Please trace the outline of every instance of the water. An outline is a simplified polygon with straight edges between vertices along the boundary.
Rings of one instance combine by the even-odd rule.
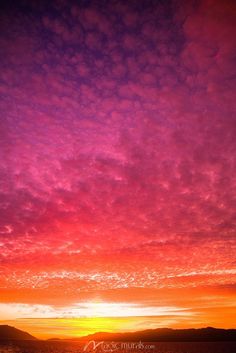
[[[92,342],[85,351],[85,345],[89,342],[63,341],[16,341],[12,342],[0,342],[0,353],[80,353],[84,352],[105,353],[236,353],[236,342],[149,342],[151,343],[143,342],[128,343],[116,342],[95,342],[95,347]]]

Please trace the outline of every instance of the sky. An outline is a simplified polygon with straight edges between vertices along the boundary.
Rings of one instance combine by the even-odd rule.
[[[236,308],[236,172],[235,69],[236,3],[232,0],[77,0],[31,1],[1,1],[0,22],[0,98],[0,320],[43,338],[55,336],[70,337],[100,331],[128,331],[159,327],[183,328],[212,326],[228,328],[235,327]]]

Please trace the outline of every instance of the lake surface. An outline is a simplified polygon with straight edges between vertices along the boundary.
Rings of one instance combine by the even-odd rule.
[[[148,342],[105,342],[98,342],[87,344],[90,342],[85,342],[47,341],[17,341],[13,342],[4,342],[0,343],[0,353],[83,353],[81,352],[110,353],[236,353],[236,342]]]

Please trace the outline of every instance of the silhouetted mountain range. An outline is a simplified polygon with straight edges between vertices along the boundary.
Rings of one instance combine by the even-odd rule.
[[[100,332],[79,338],[75,338],[76,340],[83,341],[85,340],[104,341],[139,342],[137,341],[148,342],[187,342],[187,341],[191,342],[230,341],[236,341],[236,329],[218,329],[210,327],[205,328],[197,329],[176,329],[164,328],[152,329],[141,331],[125,333],[114,333]],[[28,333],[7,325],[0,325],[0,340],[38,340]],[[61,340],[56,338],[50,340]]]
[[[5,325],[0,325],[0,340],[35,340],[37,339],[28,333],[11,326]]]
[[[210,327],[205,328],[197,329],[175,329],[165,328],[151,329],[143,331],[126,333],[112,333],[100,332],[83,337],[83,339],[99,341],[131,341],[135,342],[140,341],[146,342],[165,341],[170,342],[179,341],[183,342],[188,341],[236,341],[236,329],[218,329]]]
[[[49,338],[48,341],[60,341],[62,339],[58,338]]]

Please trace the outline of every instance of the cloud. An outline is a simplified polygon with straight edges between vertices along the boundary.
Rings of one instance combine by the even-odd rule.
[[[230,1],[224,4],[220,1],[186,2],[182,4],[146,1],[132,2],[105,2],[102,9],[98,1],[88,4],[57,3],[53,5],[27,4],[28,11],[23,12],[21,6],[7,7],[2,14],[0,42],[2,50],[1,69],[3,76],[0,87],[2,96],[0,195],[1,280],[3,289],[19,290],[34,285],[46,290],[48,285],[41,276],[43,272],[54,289],[68,282],[74,300],[77,287],[90,290],[93,284],[97,290],[130,287],[160,287],[210,285],[227,285],[235,282],[233,251],[235,244],[235,128],[234,75],[234,4]],[[64,272],[69,275],[53,281],[53,274]],[[99,277],[91,280],[95,272]]]

